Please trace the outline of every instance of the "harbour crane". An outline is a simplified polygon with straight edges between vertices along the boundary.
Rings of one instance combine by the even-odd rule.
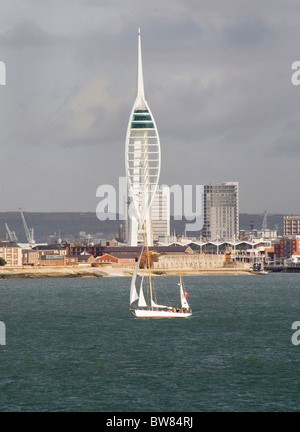
[[[28,228],[23,212],[21,208],[20,209],[20,210],[23,222],[24,228],[28,243],[32,245],[35,244],[34,235],[34,228]]]
[[[267,229],[267,210],[265,210],[263,218],[262,227],[262,231],[266,231]]]
[[[10,241],[13,242],[18,242],[17,236],[16,236],[15,232],[10,230],[6,222],[5,225],[8,235]]]

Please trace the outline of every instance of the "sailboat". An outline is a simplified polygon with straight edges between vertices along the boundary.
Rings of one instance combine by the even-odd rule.
[[[149,260],[148,263],[148,268],[149,272],[148,276],[149,282],[149,302],[146,301],[144,291],[145,271],[142,277],[138,294],[136,286],[137,276],[143,250],[143,248],[135,268],[131,282],[130,297],[130,309],[137,318],[187,318],[192,315],[192,311],[188,303],[181,276],[178,283],[180,296],[180,308],[168,306],[156,303],[153,298],[152,282],[151,278]],[[149,253],[147,249],[147,255]],[[133,307],[135,303],[136,307]]]
[[[264,269],[264,265],[263,258],[261,264],[259,271],[258,272],[259,275],[266,275],[270,273]]]

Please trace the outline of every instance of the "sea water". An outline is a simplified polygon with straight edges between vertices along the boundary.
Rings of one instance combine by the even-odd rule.
[[[129,309],[130,278],[65,278],[0,280],[0,321],[5,324],[6,336],[5,345],[0,345],[0,411],[38,411],[169,412],[232,411],[298,411],[300,407],[300,346],[292,344],[292,324],[300,319],[300,274],[280,274],[261,275],[184,277],[189,302],[193,310],[193,317],[186,319],[147,320],[134,318]],[[178,294],[177,278],[161,277],[157,279],[162,295],[171,299]]]

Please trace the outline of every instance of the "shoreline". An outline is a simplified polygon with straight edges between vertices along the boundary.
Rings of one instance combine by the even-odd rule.
[[[102,268],[85,266],[81,268],[75,267],[65,267],[29,268],[22,266],[23,267],[1,268],[0,271],[0,279],[40,278],[56,278],[54,277],[65,278],[108,277],[132,277],[133,269],[127,268]],[[179,269],[165,270],[167,269],[159,270],[159,269],[151,271],[151,275],[155,277],[158,276],[162,277],[167,276],[178,276],[179,272],[183,276],[198,276],[221,275],[250,275],[254,274],[250,269],[229,267],[231,268],[220,268],[197,270],[183,270]]]

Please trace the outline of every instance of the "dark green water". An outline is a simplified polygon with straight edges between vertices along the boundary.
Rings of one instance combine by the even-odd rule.
[[[298,411],[300,407],[300,347],[292,344],[292,323],[300,319],[300,274],[272,274],[265,276],[187,277],[185,283],[193,313],[193,318],[182,320],[136,320],[128,310],[130,278],[0,280],[0,320],[6,324],[6,346],[0,346],[0,411],[103,411],[107,412],[146,411],[160,412],[215,411]],[[171,297],[178,280],[173,278],[158,278],[165,295]]]

